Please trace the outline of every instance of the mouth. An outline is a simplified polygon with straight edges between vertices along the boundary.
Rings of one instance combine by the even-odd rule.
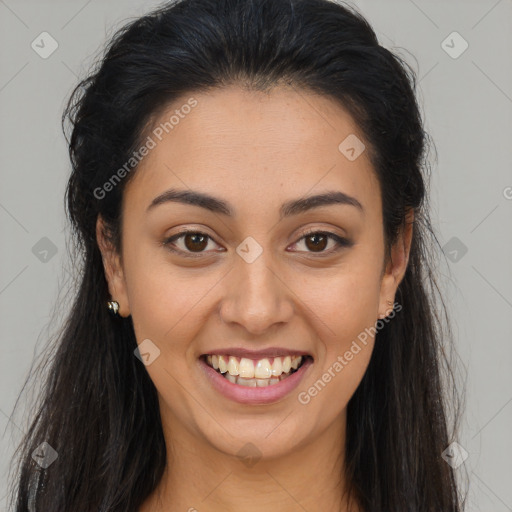
[[[203,354],[200,358],[203,362],[232,384],[249,387],[267,387],[276,385],[285,380],[298,371],[307,363],[311,363],[314,359],[308,354],[300,355],[268,357],[258,359],[222,354]]]

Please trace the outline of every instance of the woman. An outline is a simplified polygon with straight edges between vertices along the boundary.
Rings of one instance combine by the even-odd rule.
[[[432,267],[434,236],[430,226],[426,193],[426,137],[414,92],[415,76],[407,64],[380,45],[366,19],[348,7],[325,0],[184,0],[167,5],[126,25],[113,38],[97,70],[76,87],[64,116],[72,125],[69,147],[73,170],[67,188],[67,206],[83,268],[70,316],[60,337],[36,418],[19,451],[16,510],[89,511],[218,511],[223,510],[453,512],[461,510],[454,472],[441,455],[454,439],[449,433],[442,371],[444,349]]]

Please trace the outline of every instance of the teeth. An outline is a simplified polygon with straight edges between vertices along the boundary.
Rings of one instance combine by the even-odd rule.
[[[229,359],[227,367],[227,371],[233,376],[238,376],[239,374],[239,365],[238,361],[234,356],[230,356]]]
[[[240,377],[251,379],[254,378],[254,364],[252,360],[246,358],[242,358],[239,365],[239,373]]]
[[[225,356],[219,356],[218,359],[218,364],[220,372],[223,373],[223,374],[227,372],[227,362]]]
[[[255,387],[257,386],[257,382],[256,379],[250,378],[244,378],[240,376],[239,376],[237,380],[237,384],[244,386],[251,387]]]
[[[272,369],[272,375],[278,377],[282,372],[282,361],[281,357],[276,357],[273,362]]]
[[[227,380],[234,384],[250,387],[264,387],[276,384],[290,376],[290,374],[283,374],[278,378],[274,377],[266,379],[246,378],[239,376],[234,376],[227,372],[223,375]]]
[[[253,376],[259,379],[266,379],[271,377],[272,375],[272,367],[268,359],[262,359],[257,362],[256,367],[254,371],[254,375]]]
[[[232,375],[228,373],[225,373],[225,378],[231,382],[234,383],[236,383],[237,377]]]
[[[279,379],[290,375],[291,370],[297,370],[303,360],[303,356],[296,356],[274,357],[272,365],[267,357],[257,361],[247,358],[238,358],[234,356],[216,355],[207,355],[206,361],[209,365],[223,374],[232,382],[237,382],[242,385],[261,387],[279,382]]]

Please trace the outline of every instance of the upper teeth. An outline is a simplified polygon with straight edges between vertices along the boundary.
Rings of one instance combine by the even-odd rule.
[[[245,358],[238,358],[234,356],[216,355],[207,355],[207,363],[215,369],[223,373],[227,372],[234,377],[238,375],[244,378],[250,378],[265,379],[273,377],[278,377],[283,373],[288,373],[292,368],[296,370],[302,361],[302,356],[296,356],[274,357],[272,364],[268,358],[257,360]]]

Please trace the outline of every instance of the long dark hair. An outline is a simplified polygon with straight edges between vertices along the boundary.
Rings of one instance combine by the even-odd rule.
[[[377,37],[365,18],[350,6],[325,0],[183,0],[166,4],[147,15],[131,21],[113,35],[97,68],[74,89],[63,116],[63,130],[67,135],[72,171],[65,194],[73,241],[73,256],[78,263],[72,306],[62,329],[41,366],[46,369],[34,418],[17,451],[16,485],[12,488],[16,511],[45,510],[55,512],[136,511],[158,484],[167,460],[156,389],[134,351],[137,346],[131,318],[112,318],[105,305],[110,298],[95,233],[98,214],[106,220],[108,237],[120,248],[120,207],[124,186],[136,172],[135,168],[101,199],[95,194],[140,146],[157,114],[180,96],[232,84],[263,91],[281,83],[333,98],[350,111],[362,132],[381,188],[386,248],[392,246],[410,208],[416,214],[409,263],[397,297],[402,311],[379,331],[370,363],[361,383],[349,403],[346,448],[346,474],[352,494],[367,512],[455,512],[462,509],[454,470],[440,455],[455,438],[459,404],[453,370],[449,361],[451,332],[445,307],[433,272],[440,247],[430,222],[428,207],[429,144],[416,96],[416,73],[401,57],[379,45]],[[31,455],[45,441],[59,456],[48,468],[42,468]],[[453,408],[453,431],[449,432],[448,404]]]

